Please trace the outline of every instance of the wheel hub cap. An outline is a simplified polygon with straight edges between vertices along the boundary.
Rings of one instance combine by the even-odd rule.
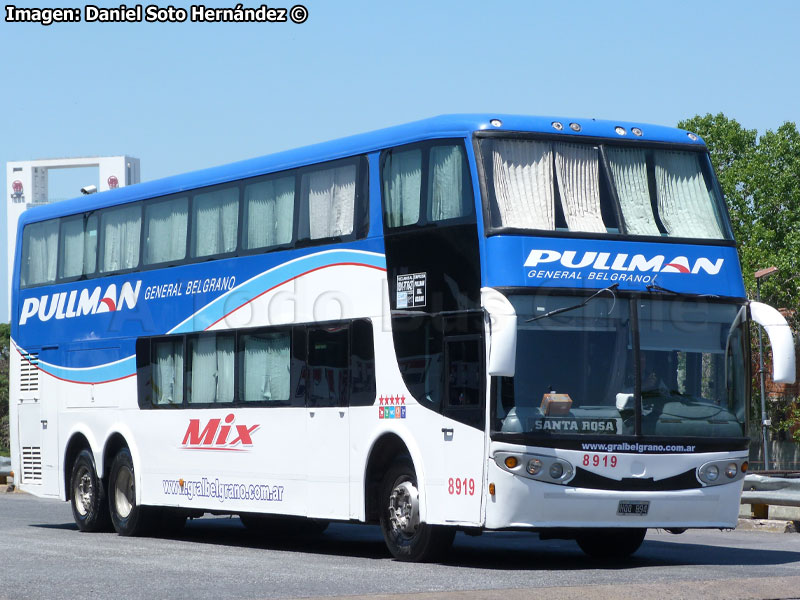
[[[407,481],[396,486],[392,492],[389,502],[389,516],[391,525],[394,530],[401,532],[406,535],[412,535],[416,532],[419,525],[419,509],[418,490],[411,482]]]
[[[74,491],[74,495],[76,499],[76,508],[81,515],[85,515],[90,511],[93,495],[93,488],[92,479],[87,469],[85,469],[80,472]]]

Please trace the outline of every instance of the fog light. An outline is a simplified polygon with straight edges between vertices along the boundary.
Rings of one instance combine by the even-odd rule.
[[[502,121],[499,119],[492,119],[491,121],[490,119],[490,124],[495,127],[501,127],[502,125]]]
[[[557,462],[552,464],[549,470],[549,474],[551,478],[556,479],[561,478],[564,472],[563,464]]]
[[[563,130],[563,125],[561,122],[555,121],[551,123],[551,125],[555,130],[559,131]]]
[[[511,469],[512,469],[518,466],[519,462],[517,458],[513,456],[506,457],[504,462],[506,466],[507,467]]]
[[[640,128],[636,127],[635,127],[630,130],[634,133],[634,135],[641,137],[643,134],[642,130]]]
[[[527,471],[532,475],[536,475],[541,472],[543,465],[541,460],[534,458],[529,461],[527,467]]]
[[[615,132],[619,135],[623,136],[627,134],[627,133],[626,129],[620,126],[616,126],[615,128]]]
[[[706,477],[709,481],[716,481],[719,475],[719,469],[716,465],[712,465],[707,468],[705,473]]]
[[[581,125],[573,122],[574,123],[570,123],[570,129],[576,132],[580,132],[581,130]]]
[[[733,478],[737,475],[738,471],[738,467],[736,463],[731,463],[729,464],[728,464],[725,470],[725,474],[728,478],[732,479]]]

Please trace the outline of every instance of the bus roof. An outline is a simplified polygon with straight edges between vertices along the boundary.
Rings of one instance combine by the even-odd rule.
[[[164,178],[33,208],[22,213],[19,220],[20,228],[28,223],[95,210],[101,208],[180,192],[316,163],[376,151],[385,148],[428,139],[466,136],[481,130],[559,134],[567,136],[627,139],[705,146],[704,142],[697,136],[690,138],[687,131],[669,127],[621,121],[495,114],[459,114],[444,115],[278,153]],[[580,124],[580,132],[573,131],[569,126],[573,123]],[[631,132],[633,128],[641,129],[641,136],[634,137]],[[621,136],[616,131],[617,127],[625,128],[626,134]],[[561,131],[554,128],[554,122],[562,123]],[[492,123],[496,120],[502,122],[498,127]]]

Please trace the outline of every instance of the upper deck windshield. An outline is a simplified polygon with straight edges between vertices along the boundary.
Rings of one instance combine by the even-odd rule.
[[[745,324],[740,306],[681,299],[665,300],[613,298],[610,293],[595,297],[581,307],[582,297],[524,294],[509,296],[518,316],[516,376],[497,380],[493,429],[497,432],[554,436],[565,434],[671,437],[740,438],[744,436],[747,385]],[[639,384],[636,380],[635,346],[639,348]],[[571,310],[550,314],[567,307]],[[642,400],[637,408],[637,393]]]
[[[493,136],[480,138],[489,207],[487,229],[557,231],[720,240],[733,239],[707,154],[694,150],[642,145],[581,142],[577,143],[515,137],[511,138]]]

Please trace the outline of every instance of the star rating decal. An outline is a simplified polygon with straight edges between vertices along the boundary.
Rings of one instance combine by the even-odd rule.
[[[406,397],[403,395],[381,395],[379,398],[379,419],[406,419],[406,405],[405,407]]]

